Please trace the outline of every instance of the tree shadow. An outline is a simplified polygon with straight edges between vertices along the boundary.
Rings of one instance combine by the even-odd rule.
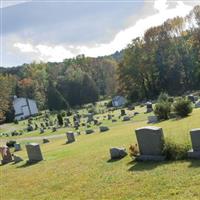
[[[128,163],[126,164],[129,165],[133,165],[127,170],[130,171],[145,171],[152,170],[161,165],[168,164],[172,163],[169,161],[141,161],[133,160]]]

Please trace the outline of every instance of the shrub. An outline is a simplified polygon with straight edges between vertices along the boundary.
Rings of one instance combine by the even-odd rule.
[[[109,108],[113,106],[112,104],[112,100],[110,100],[110,101],[106,103],[106,107]]]
[[[161,102],[160,102],[155,105],[154,112],[156,116],[160,119],[167,120],[165,119],[169,119],[171,108],[171,103],[170,103],[167,101],[163,101]]]
[[[169,140],[165,140],[164,149],[163,148],[163,153],[166,157],[167,160],[182,160],[187,158],[187,153],[190,148],[190,145],[188,144],[179,144],[172,142],[174,141]]]
[[[169,97],[167,93],[162,92],[162,94],[161,92],[158,98],[158,102],[167,101],[168,101]]]
[[[7,142],[6,145],[6,146],[10,148],[13,147],[15,146],[13,145],[17,142],[13,140],[11,140]]]
[[[57,115],[58,123],[61,127],[63,124],[63,119],[61,114],[59,114]]]
[[[174,104],[174,110],[177,116],[184,117],[188,116],[192,111],[193,110],[192,103],[188,100],[184,98],[179,98]]]
[[[14,124],[19,124],[18,120],[14,119],[13,123],[14,121]]]
[[[66,112],[64,111],[61,112],[62,117],[65,117],[66,116]]]

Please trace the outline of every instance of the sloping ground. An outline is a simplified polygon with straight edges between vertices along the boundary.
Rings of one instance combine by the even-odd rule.
[[[75,143],[65,145],[65,139],[53,139],[50,143],[41,145],[42,151],[46,160],[33,165],[26,165],[24,161],[18,164],[11,164],[0,166],[0,189],[1,199],[10,200],[20,199],[21,200],[33,200],[76,199],[132,199],[175,199],[199,199],[200,193],[200,161],[185,161],[154,163],[139,163],[133,162],[129,156],[121,160],[113,162],[109,160],[109,148],[113,146],[124,146],[127,148],[131,144],[136,142],[134,131],[135,128],[148,125],[145,122],[122,124],[115,127],[112,127],[110,131],[103,133],[98,133],[78,136]],[[200,110],[194,110],[191,116],[181,120],[169,120],[155,125],[163,128],[165,137],[172,138],[178,143],[190,142],[189,133],[189,129],[200,127]],[[27,158],[25,149],[17,154],[26,160]]]

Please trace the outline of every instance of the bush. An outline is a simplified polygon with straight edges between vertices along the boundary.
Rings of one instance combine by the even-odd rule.
[[[184,117],[188,116],[192,111],[193,110],[192,103],[188,100],[184,98],[179,98],[174,104],[174,110],[177,116]]]
[[[64,111],[61,112],[62,117],[65,117],[66,116],[66,112]]]
[[[16,142],[17,141],[11,140],[7,142],[6,145],[6,146],[10,148],[14,147],[14,145]]]
[[[108,108],[113,107],[112,102],[112,100],[110,100],[110,101],[106,103],[106,107]]]
[[[61,126],[63,126],[63,119],[61,114],[57,114],[58,124]]]
[[[165,144],[164,146],[163,153],[166,157],[167,160],[180,160],[187,159],[187,153],[190,148],[190,145],[188,144],[177,144],[170,140],[165,140]]]
[[[159,97],[158,98],[158,102],[167,101],[168,101],[169,97],[167,93],[162,93],[164,92],[160,93]]]
[[[18,120],[14,119],[13,123],[14,121],[14,124],[19,124]]]
[[[167,101],[163,101],[158,103],[155,105],[155,107],[154,112],[156,116],[160,119],[167,120],[165,119],[169,119],[171,108],[171,103],[170,103]]]

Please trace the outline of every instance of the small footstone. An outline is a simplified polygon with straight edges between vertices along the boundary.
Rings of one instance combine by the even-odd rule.
[[[100,132],[104,132],[109,130],[110,129],[106,126],[100,126],[99,129],[100,127]]]
[[[111,159],[119,159],[125,157],[127,154],[126,149],[124,148],[112,147],[114,148],[110,148],[110,155]]]

